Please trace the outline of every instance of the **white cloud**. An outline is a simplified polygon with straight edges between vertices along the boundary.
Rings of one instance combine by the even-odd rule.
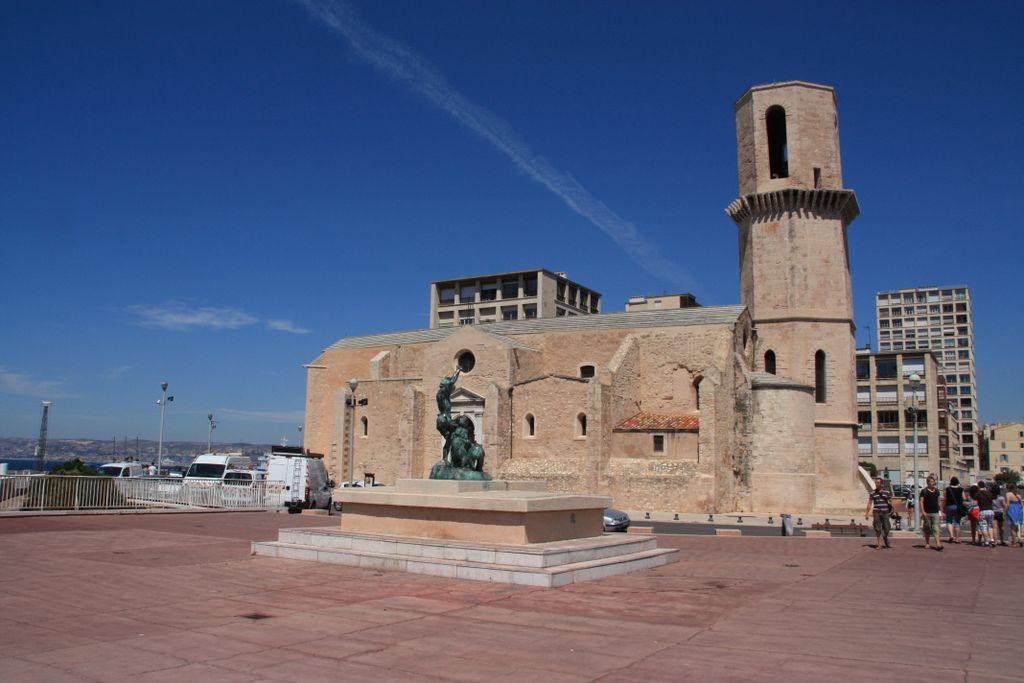
[[[533,152],[514,130],[499,117],[468,99],[447,82],[443,75],[409,47],[377,32],[362,21],[354,7],[347,2],[332,0],[298,0],[319,20],[345,37],[354,51],[373,67],[421,95],[430,103],[448,114],[461,125],[480,137],[505,156],[522,172],[557,196],[572,210],[593,224],[608,236],[639,266],[659,279],[677,286],[693,288],[693,281],[690,275],[676,263],[662,256],[660,248],[646,239],[632,223],[621,217],[590,193],[568,173],[557,170],[543,157]]]
[[[267,326],[272,329],[295,334],[307,334],[311,333],[311,330],[296,326],[291,320],[271,319],[267,321]]]
[[[0,365],[0,392],[16,395],[46,399],[64,397],[61,387],[63,380],[55,380],[39,379],[25,374],[10,372],[4,367]]]
[[[129,311],[140,317],[139,325],[177,331],[186,331],[193,328],[229,329],[238,329],[258,322],[258,318],[242,310],[226,307],[207,307],[189,308],[179,302],[170,302],[163,305],[139,305],[130,307]]]
[[[104,376],[107,379],[116,379],[121,377],[128,373],[132,368],[132,366],[124,365],[117,367],[113,368],[107,372]]]
[[[304,423],[305,414],[303,410],[281,411],[256,411],[226,408],[220,408],[214,411],[217,418],[233,419],[241,421],[287,423],[299,425]]]

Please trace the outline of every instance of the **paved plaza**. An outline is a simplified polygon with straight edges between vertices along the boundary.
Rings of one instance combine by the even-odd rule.
[[[250,541],[275,539],[279,528],[338,524],[337,518],[255,512],[237,513],[97,515],[0,518],[0,681],[304,681],[471,681],[539,683],[657,681],[901,681],[945,682],[1020,681],[1024,668],[1022,628],[1024,550],[947,545],[943,553],[925,550],[913,539],[898,539],[893,550],[872,549],[873,538],[822,538],[658,536],[661,547],[679,547],[682,561],[658,569],[555,589],[541,589],[252,557]]]

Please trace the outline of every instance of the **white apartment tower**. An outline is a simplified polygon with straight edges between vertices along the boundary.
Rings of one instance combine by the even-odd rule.
[[[969,288],[965,286],[949,287],[928,286],[879,292],[876,297],[877,343],[879,352],[925,350],[933,351],[940,359],[950,409],[957,411],[961,456],[971,470],[977,470],[979,454],[976,431],[978,411],[972,304]]]

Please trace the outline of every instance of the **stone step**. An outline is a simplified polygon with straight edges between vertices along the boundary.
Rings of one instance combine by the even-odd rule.
[[[278,543],[360,553],[375,553],[419,559],[441,559],[453,561],[466,561],[519,567],[542,568],[574,564],[657,549],[657,538],[608,534],[597,537],[523,545],[444,540],[380,534],[367,534],[330,529],[305,529],[280,529]]]
[[[650,549],[560,565],[539,567],[402,554],[337,548],[277,541],[252,543],[253,555],[356,566],[369,569],[402,571],[460,579],[489,581],[545,587],[556,587],[659,566],[678,561],[678,549]],[[628,547],[628,544],[620,544],[619,548]]]

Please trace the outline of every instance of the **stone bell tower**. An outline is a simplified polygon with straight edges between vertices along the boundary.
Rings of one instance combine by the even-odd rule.
[[[846,228],[860,212],[854,191],[843,188],[835,92],[830,86],[793,81],[751,87],[736,103],[739,196],[726,210],[739,229],[741,300],[751,314],[756,335],[754,370],[788,380],[805,391],[806,419],[813,413],[814,457],[810,481],[817,510],[844,509],[861,503],[862,492],[857,491],[855,341]],[[776,444],[766,450],[765,466],[779,460],[805,464],[787,470],[809,469],[809,453],[788,453],[785,445]],[[755,448],[764,435],[754,433]]]

